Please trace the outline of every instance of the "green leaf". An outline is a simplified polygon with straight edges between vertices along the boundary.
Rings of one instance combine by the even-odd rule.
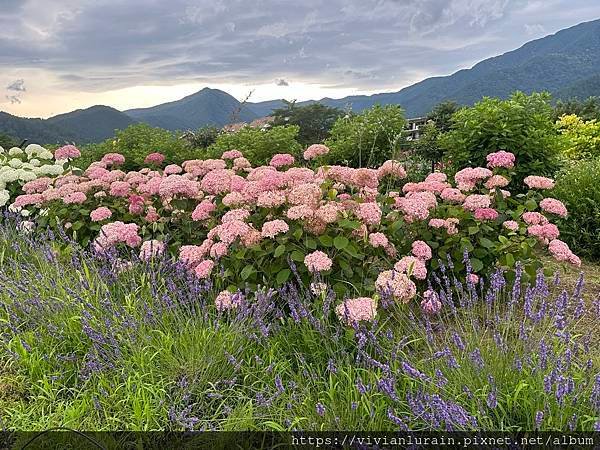
[[[515,260],[514,256],[510,253],[507,253],[505,257],[507,266],[512,267],[515,265]]]
[[[240,274],[243,281],[247,280],[250,277],[255,270],[253,266],[251,265],[247,265],[242,270]]]
[[[275,258],[277,258],[284,254],[286,251],[286,246],[282,244],[283,245],[279,245],[275,250],[273,254]]]
[[[349,241],[346,237],[342,236],[336,236],[333,241],[334,245],[337,249],[341,250],[345,249],[348,245]]]
[[[474,272],[478,272],[482,270],[484,266],[482,261],[476,258],[471,258],[471,264]]]
[[[317,247],[317,243],[314,239],[309,237],[309,238],[306,239],[305,244],[307,248],[312,249],[316,249]]]
[[[479,229],[479,227],[475,226],[471,226],[467,228],[470,235],[472,235],[478,233]]]
[[[319,240],[322,245],[326,247],[331,247],[333,244],[333,239],[328,235],[323,235],[319,237]]]
[[[290,269],[283,269],[277,274],[276,279],[277,283],[281,285],[285,283],[289,278],[291,274],[291,273]]]
[[[481,246],[482,246],[485,248],[492,248],[495,246],[494,242],[487,238],[483,237],[482,236],[479,240]]]
[[[293,250],[290,256],[293,261],[299,262],[303,262],[305,257],[305,255],[301,252],[297,250]]]

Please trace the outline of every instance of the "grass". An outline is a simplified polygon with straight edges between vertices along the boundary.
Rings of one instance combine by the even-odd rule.
[[[5,331],[0,336],[0,423],[8,429],[37,430],[60,426],[89,430],[323,430],[466,429],[499,430],[592,430],[599,422],[600,388],[596,376],[600,362],[600,351],[587,343],[596,335],[592,320],[597,320],[591,300],[600,280],[598,266],[584,264],[583,270],[591,280],[582,297],[587,304],[588,314],[578,317],[579,296],[573,293],[577,274],[566,271],[559,287],[548,281],[549,295],[542,284],[532,289],[529,317],[521,295],[511,307],[512,286],[480,293],[457,286],[437,289],[465,306],[456,309],[446,302],[443,314],[430,320],[421,314],[417,305],[389,305],[373,324],[354,328],[342,326],[331,310],[330,299],[303,292],[248,292],[245,305],[236,311],[219,314],[213,304],[215,292],[209,282],[204,284],[164,260],[140,263],[120,273],[113,259],[96,258],[74,247],[60,248],[56,242],[20,236],[9,226],[0,226],[0,324]],[[560,294],[564,288],[570,292],[563,308]],[[556,324],[562,315],[567,319],[564,329]],[[546,362],[540,350],[542,343],[548,347]],[[538,411],[544,417],[536,424]]]

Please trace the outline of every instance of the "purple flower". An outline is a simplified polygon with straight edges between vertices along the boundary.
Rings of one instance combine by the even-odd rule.
[[[319,403],[316,404],[316,411],[319,416],[323,417],[325,414],[325,408],[323,404],[319,402]]]
[[[543,422],[544,415],[543,411],[537,411],[535,415],[535,428],[538,432],[540,430],[542,422]]]

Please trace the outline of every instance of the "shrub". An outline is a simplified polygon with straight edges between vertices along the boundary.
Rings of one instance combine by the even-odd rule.
[[[295,167],[279,170],[269,166],[251,169],[239,151],[226,151],[222,159],[187,161],[182,167],[169,165],[163,171],[147,169],[126,173],[116,168],[125,162],[121,155],[109,154],[90,166],[82,176],[72,175],[57,178],[51,186],[17,197],[14,204],[44,208],[46,215],[39,217],[39,225],[66,229],[71,236],[85,245],[92,242],[96,251],[104,253],[115,247],[138,247],[145,241],[169,241],[171,253],[179,252],[179,259],[200,278],[213,277],[220,286],[235,290],[247,286],[281,286],[292,278],[305,285],[327,282],[339,295],[390,294],[398,300],[407,301],[424,287],[428,269],[436,269],[442,261],[451,261],[455,270],[473,275],[472,280],[497,266],[512,270],[516,261],[522,261],[528,276],[534,276],[539,263],[532,253],[534,246],[548,247],[557,259],[579,264],[578,258],[558,239],[558,230],[537,208],[562,216],[559,205],[541,203],[538,190],[550,187],[553,181],[539,176],[525,179],[532,189],[525,196],[513,197],[504,190],[514,164],[514,155],[504,152],[488,155],[490,168],[468,168],[456,173],[454,188],[441,173],[430,174],[423,182],[403,184],[403,195],[393,189],[396,180],[407,176],[399,162],[388,160],[377,169],[356,169],[343,166],[323,166],[315,170]],[[464,261],[464,251],[472,254],[469,266]]]
[[[179,164],[188,159],[192,159],[201,155],[201,151],[194,149],[184,140],[178,138],[175,133],[159,128],[152,127],[142,123],[131,125],[123,130],[117,131],[115,138],[107,140],[98,144],[90,144],[82,147],[82,157],[79,163],[83,169],[93,162],[99,160],[107,153],[120,153],[126,157],[125,170],[137,170],[144,167],[144,158],[151,153],[157,152],[165,155],[165,164]]]
[[[18,147],[15,147],[5,150],[0,146],[0,208],[9,203],[11,198],[20,193],[23,185],[27,183],[33,184],[34,180],[42,189],[48,186],[52,181],[51,177],[64,174],[64,165],[68,159],[60,160],[56,160],[52,152],[36,144],[30,144],[24,150]],[[79,152],[75,147],[67,146],[72,148]]]
[[[595,120],[585,121],[575,115],[567,115],[561,117],[557,123],[557,125],[565,141],[564,146],[564,155],[570,159],[587,159],[600,157],[600,124]]]
[[[295,105],[295,102],[286,102],[284,108],[277,109],[271,114],[274,118],[273,125],[279,126],[286,125],[297,125],[299,128],[297,139],[303,146],[307,146],[318,143],[322,143],[325,139],[329,137],[331,128],[337,119],[345,114],[343,110],[336,108],[332,108],[318,103],[302,106]]]
[[[565,204],[569,211],[568,217],[560,222],[561,227],[565,240],[583,256],[596,259],[600,259],[600,159],[576,162],[559,173],[555,189],[551,194]]]
[[[557,168],[557,156],[560,149],[560,139],[553,121],[553,113],[547,94],[533,94],[529,96],[518,92],[506,100],[486,98],[470,108],[464,108],[453,114],[453,130],[443,135],[440,142],[445,151],[446,158],[451,161],[455,171],[468,166],[476,166],[485,164],[486,154],[500,149],[514,152],[519,162],[514,179],[516,189],[520,190],[522,180],[531,173],[547,176],[552,175]]]
[[[400,149],[404,139],[403,133],[406,122],[403,111],[398,105],[388,105],[384,106],[376,105],[375,106],[356,115],[349,115],[338,118],[331,129],[330,136],[324,143],[331,149],[325,161],[330,164],[343,164],[352,167],[375,167],[387,160],[395,158]]]
[[[268,164],[270,160],[275,154],[290,153],[295,156],[299,156],[301,149],[301,145],[296,140],[299,130],[299,126],[293,125],[291,126],[277,126],[266,129],[259,129],[246,126],[236,132],[230,133],[223,133],[219,135],[215,143],[208,148],[208,156],[215,158],[219,158],[223,152],[234,149],[242,151],[247,159],[254,165],[259,165]]]

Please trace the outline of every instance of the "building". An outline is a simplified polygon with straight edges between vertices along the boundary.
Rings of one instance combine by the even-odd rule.
[[[406,140],[409,141],[418,140],[420,137],[420,131],[428,121],[428,117],[418,117],[416,118],[411,118],[407,119],[406,132]]]

